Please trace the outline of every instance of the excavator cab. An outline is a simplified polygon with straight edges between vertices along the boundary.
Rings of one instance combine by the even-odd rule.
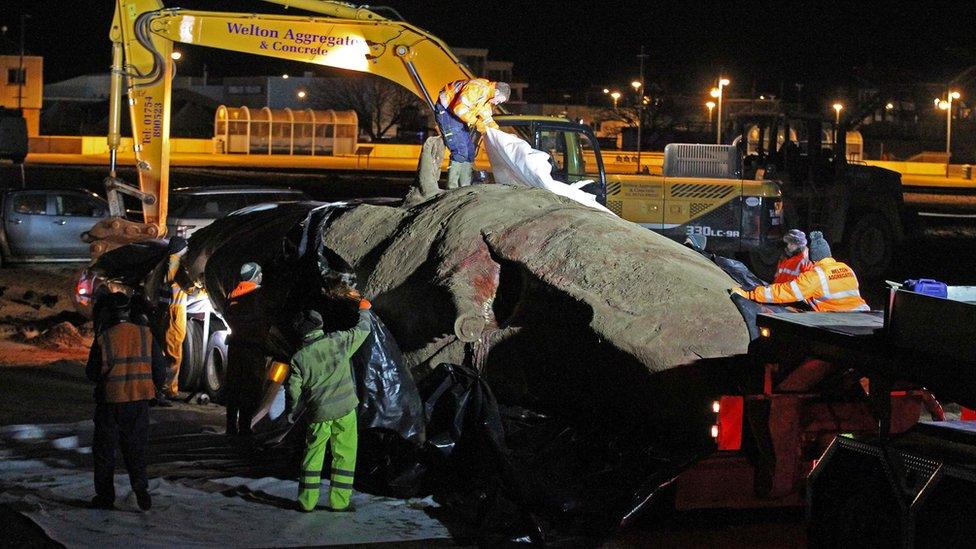
[[[600,204],[606,204],[606,175],[597,140],[590,127],[558,117],[536,117],[503,115],[494,117],[501,130],[517,135],[526,141],[534,148],[550,154],[551,174],[553,179],[569,184],[581,184],[581,189],[597,197]]]

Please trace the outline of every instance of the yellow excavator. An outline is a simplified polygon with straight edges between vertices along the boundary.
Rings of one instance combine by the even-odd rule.
[[[261,0],[311,13],[286,15],[197,11],[163,7],[161,0],[117,0],[110,36],[113,47],[109,123],[110,174],[105,182],[111,216],[88,231],[92,258],[126,243],[163,236],[166,229],[169,159],[170,104],[173,44],[177,42],[374,74],[406,87],[432,109],[440,88],[448,82],[476,77],[439,38],[399,18],[394,11],[325,0]],[[535,148],[551,153],[554,178],[569,183],[590,182],[581,186],[623,217],[679,240],[693,234],[709,236],[709,250],[728,255],[752,250],[777,237],[780,193],[775,183],[744,181],[726,161],[729,152],[709,146],[690,147],[674,157],[675,176],[668,178],[634,175],[613,175],[608,181],[595,137],[589,127],[557,117],[496,116],[501,129],[521,135]],[[128,99],[139,183],[138,188],[121,181],[116,174],[116,155],[119,146],[123,89]],[[142,204],[143,222],[126,221],[122,194],[137,198]]]

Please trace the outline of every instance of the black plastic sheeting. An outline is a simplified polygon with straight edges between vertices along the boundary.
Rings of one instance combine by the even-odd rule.
[[[745,264],[737,260],[697,250],[719,267],[734,280],[736,284],[747,290],[751,290],[758,286],[766,285],[767,283],[754,274]],[[750,340],[756,340],[759,336],[759,331],[757,325],[757,315],[761,313],[789,312],[791,308],[784,306],[758,303],[737,294],[732,294],[731,298],[743,317],[748,329]]]
[[[139,287],[157,264],[167,257],[167,251],[168,239],[154,239],[136,243],[128,244],[107,252],[99,257],[91,266],[91,270],[100,276],[116,281],[131,287]]]
[[[425,439],[425,425],[424,410],[418,390],[410,373],[404,362],[401,352],[392,335],[377,315],[371,314],[372,333],[352,358],[352,367],[360,404],[357,411],[360,429],[383,429],[391,431],[408,441],[421,445]]]

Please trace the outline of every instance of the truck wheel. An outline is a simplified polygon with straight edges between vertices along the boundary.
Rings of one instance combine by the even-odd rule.
[[[188,318],[186,328],[186,336],[183,343],[183,357],[179,374],[179,386],[181,391],[194,391],[199,388],[201,376],[204,367],[203,362],[202,324],[194,319]]]
[[[894,250],[894,244],[890,227],[886,220],[880,214],[870,213],[860,218],[849,231],[845,240],[845,246],[847,259],[857,275],[864,279],[877,279],[884,275],[891,263]]]
[[[225,396],[226,357],[221,348],[226,348],[223,344],[217,345],[214,341],[215,338],[222,338],[221,334],[226,332],[217,332],[211,336],[211,342],[208,346],[207,357],[202,382],[203,380],[204,389],[214,402],[223,403]]]

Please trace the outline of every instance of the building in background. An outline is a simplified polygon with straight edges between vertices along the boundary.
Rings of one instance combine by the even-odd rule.
[[[27,122],[28,136],[39,136],[40,120],[40,115],[42,104],[43,80],[43,57],[35,56],[4,55],[0,57],[0,107],[16,109],[20,107]]]

